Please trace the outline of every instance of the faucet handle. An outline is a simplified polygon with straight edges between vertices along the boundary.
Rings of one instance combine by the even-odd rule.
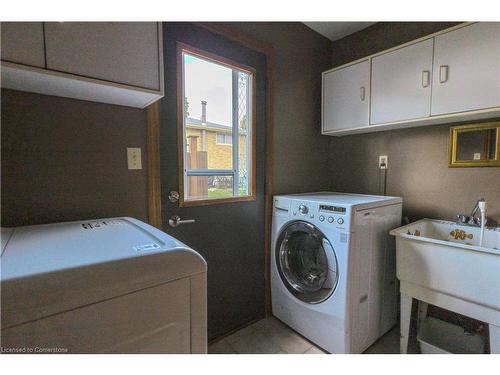
[[[473,225],[475,226],[479,225],[479,219],[475,217],[471,216],[472,217],[469,217],[467,222],[469,225]]]

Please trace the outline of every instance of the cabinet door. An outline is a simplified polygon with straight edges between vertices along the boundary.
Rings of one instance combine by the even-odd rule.
[[[1,22],[1,60],[32,66],[43,68],[45,67],[44,36],[43,38],[43,23],[39,22]]]
[[[477,23],[439,36],[435,37],[434,70],[432,108],[432,115],[436,115],[481,109],[500,106],[500,23]]]
[[[370,95],[369,76],[369,59],[359,63],[337,70],[323,74],[323,98],[322,102],[323,120],[322,128],[323,132],[367,126],[369,117],[369,99]]]
[[[376,124],[421,118],[430,116],[431,97],[433,40],[429,39],[372,58],[372,87],[371,110],[371,123]]]
[[[45,31],[47,62],[48,69],[154,90],[160,90],[159,53],[159,45],[158,24],[154,22],[76,22],[52,23],[45,23]]]

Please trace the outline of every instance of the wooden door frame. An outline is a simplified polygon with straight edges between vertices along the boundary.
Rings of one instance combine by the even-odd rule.
[[[160,132],[159,109],[159,100],[147,107],[147,157],[148,179],[148,220],[150,224],[160,229],[162,228],[161,205],[161,194],[160,171]]]
[[[273,177],[273,94],[275,53],[272,45],[257,39],[219,22],[195,22],[194,24],[203,28],[210,32],[217,34],[262,54],[266,56],[266,143],[265,166],[265,222],[264,252],[265,306],[265,315],[269,316],[271,311],[270,264],[271,231],[272,223]],[[162,228],[160,169],[160,145],[159,102],[155,102],[147,108],[147,153],[148,175],[148,219],[150,224],[160,229]]]

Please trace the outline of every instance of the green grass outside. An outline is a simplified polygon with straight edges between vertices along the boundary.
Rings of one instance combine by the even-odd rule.
[[[208,189],[208,198],[211,199],[231,198],[233,196],[232,194],[232,190],[231,188],[223,189],[218,188]],[[245,195],[246,195],[246,189],[242,188],[240,188],[239,192],[240,196]]]

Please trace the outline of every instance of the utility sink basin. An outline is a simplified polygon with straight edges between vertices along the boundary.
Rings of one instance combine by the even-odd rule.
[[[413,299],[432,304],[489,323],[492,352],[500,352],[500,228],[485,228],[482,246],[479,246],[481,228],[457,224],[449,221],[423,219],[389,232],[396,237],[396,258],[397,276],[400,281],[402,320],[402,327],[407,331],[409,321],[406,312],[411,315],[411,303]],[[402,328],[402,339],[406,339]]]
[[[479,241],[481,234],[481,228],[467,225],[456,224],[450,221],[427,219],[423,219],[397,229],[392,230],[391,234],[398,237],[420,240],[421,241],[439,243],[451,246],[457,246],[463,249],[500,253],[500,228],[485,228],[483,238],[482,246],[479,246]],[[455,244],[448,244],[445,242],[452,242]]]
[[[500,228],[484,228],[483,246],[479,247],[480,228],[458,224],[448,221],[424,219],[391,231],[390,234],[396,236],[397,276],[399,280],[426,287],[453,296],[496,309],[500,311]]]
[[[449,221],[429,219],[423,219],[402,227],[393,230],[389,233],[395,236],[412,240],[427,242],[437,243],[445,245],[459,247],[465,249],[489,252],[500,254],[500,228],[485,228],[482,246],[479,246],[481,228],[473,226],[457,224]],[[450,245],[448,242],[454,242]]]

